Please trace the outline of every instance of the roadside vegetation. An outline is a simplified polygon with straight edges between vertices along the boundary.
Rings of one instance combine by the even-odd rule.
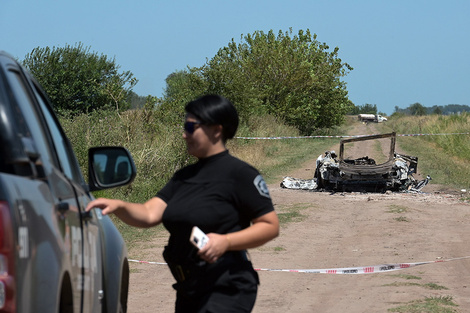
[[[470,187],[470,113],[463,113],[445,116],[439,115],[409,116],[399,116],[390,118],[383,126],[385,130],[394,131],[399,135],[414,135],[412,136],[398,136],[397,143],[400,148],[410,155],[418,156],[418,171],[423,176],[430,175],[432,179],[431,183],[442,184],[458,190],[464,189],[468,191]]]
[[[196,160],[187,154],[183,137],[182,119],[180,124],[170,125],[162,123],[161,113],[157,110],[137,109],[118,114],[114,111],[104,111],[79,115],[71,119],[61,117],[61,122],[72,143],[81,167],[87,174],[87,151],[89,147],[118,145],[126,147],[132,153],[137,169],[137,176],[131,185],[119,188],[94,192],[95,197],[110,197],[136,202],[144,202],[155,195],[158,190],[162,188],[176,170]],[[339,140],[334,138],[316,138],[267,140],[243,139],[237,138],[228,142],[228,148],[232,154],[258,168],[268,183],[280,182],[287,171],[294,169],[304,162],[316,157]],[[251,117],[242,124],[237,134],[238,137],[299,137],[299,131],[270,115]],[[155,234],[160,232],[163,228],[140,229],[128,226],[114,218],[115,223],[123,235],[130,250],[138,243],[151,240]],[[340,135],[347,131],[347,127],[317,131],[316,135]]]
[[[123,199],[128,201],[143,202],[152,197],[168,180],[176,170],[194,161],[185,151],[185,144],[182,138],[182,122],[174,125],[160,122],[166,118],[160,111],[153,109],[135,109],[118,114],[114,111],[103,111],[79,115],[72,119],[62,118],[61,121],[74,147],[80,164],[86,174],[87,158],[87,149],[92,146],[105,145],[121,145],[129,149],[134,158],[137,169],[137,177],[131,185],[116,189],[107,190],[94,193],[96,197],[107,197]],[[470,189],[470,157],[468,146],[469,135],[436,135],[434,136],[398,136],[397,143],[405,153],[419,157],[418,170],[422,175],[432,175],[432,183],[444,185],[457,190]],[[280,182],[289,170],[297,168],[306,161],[316,157],[338,143],[340,138],[312,138],[271,140],[263,139],[235,139],[229,142],[228,147],[233,154],[258,168],[269,184]],[[378,125],[383,132],[395,131],[399,134],[426,133],[433,134],[470,132],[469,114],[458,116],[433,116],[392,118],[389,122]],[[237,137],[296,137],[300,135],[299,131],[293,127],[270,115],[252,117],[241,124]],[[116,220],[119,227],[130,249],[138,242],[151,240],[155,233],[161,231],[162,227],[146,230],[129,227]],[[347,135],[348,125],[318,131],[313,135]]]

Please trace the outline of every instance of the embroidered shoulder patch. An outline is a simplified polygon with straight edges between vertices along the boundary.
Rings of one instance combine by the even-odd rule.
[[[256,176],[253,182],[255,186],[260,194],[261,195],[265,197],[270,198],[270,196],[269,191],[265,182],[262,176],[261,175],[257,175],[259,176]]]

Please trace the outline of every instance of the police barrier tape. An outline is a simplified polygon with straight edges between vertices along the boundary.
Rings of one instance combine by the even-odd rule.
[[[275,269],[259,268],[255,268],[256,271],[285,272],[298,273],[330,274],[367,274],[387,272],[400,270],[427,264],[440,263],[458,260],[468,259],[470,256],[463,257],[444,259],[439,260],[422,262],[410,263],[394,263],[369,266],[356,267],[342,268],[320,269]],[[128,262],[133,262],[147,264],[166,265],[166,263],[158,262],[152,262],[129,259]]]
[[[321,138],[354,138],[370,136],[372,135],[351,135],[323,136],[319,135],[317,136],[294,136],[290,137],[286,136],[276,137],[233,137],[236,139],[260,140],[270,140],[291,139],[298,139]],[[467,133],[443,133],[433,134],[429,133],[425,134],[426,133],[420,134],[398,134],[395,136],[433,136],[456,135],[469,135],[470,133],[466,132]]]

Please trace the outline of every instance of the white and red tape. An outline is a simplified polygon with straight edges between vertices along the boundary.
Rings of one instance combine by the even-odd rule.
[[[289,136],[275,137],[235,137],[236,139],[261,140],[270,140],[291,139],[298,139],[321,138],[351,138],[368,136],[370,135],[358,135],[354,136],[350,135],[325,136],[323,136],[317,135],[319,136],[295,136],[287,137]],[[469,131],[464,133],[441,133],[433,134],[429,133],[415,134],[398,134],[395,136],[434,136],[457,135],[470,135]]]
[[[299,273],[327,274],[367,274],[387,272],[400,270],[427,264],[440,263],[458,260],[468,259],[470,256],[464,256],[466,257],[461,257],[445,259],[441,259],[433,261],[420,262],[410,263],[395,263],[367,266],[341,268],[319,269],[277,269],[259,268],[255,268],[256,271],[284,272]],[[160,265],[166,265],[166,263],[160,262],[152,262],[129,259],[128,261],[138,263]]]

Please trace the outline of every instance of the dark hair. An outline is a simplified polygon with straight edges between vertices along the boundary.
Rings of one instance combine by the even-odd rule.
[[[225,143],[227,139],[232,139],[237,131],[239,120],[237,111],[233,104],[227,98],[217,95],[206,95],[188,103],[185,108],[186,112],[195,116],[202,124],[211,125],[222,125],[223,140]]]

